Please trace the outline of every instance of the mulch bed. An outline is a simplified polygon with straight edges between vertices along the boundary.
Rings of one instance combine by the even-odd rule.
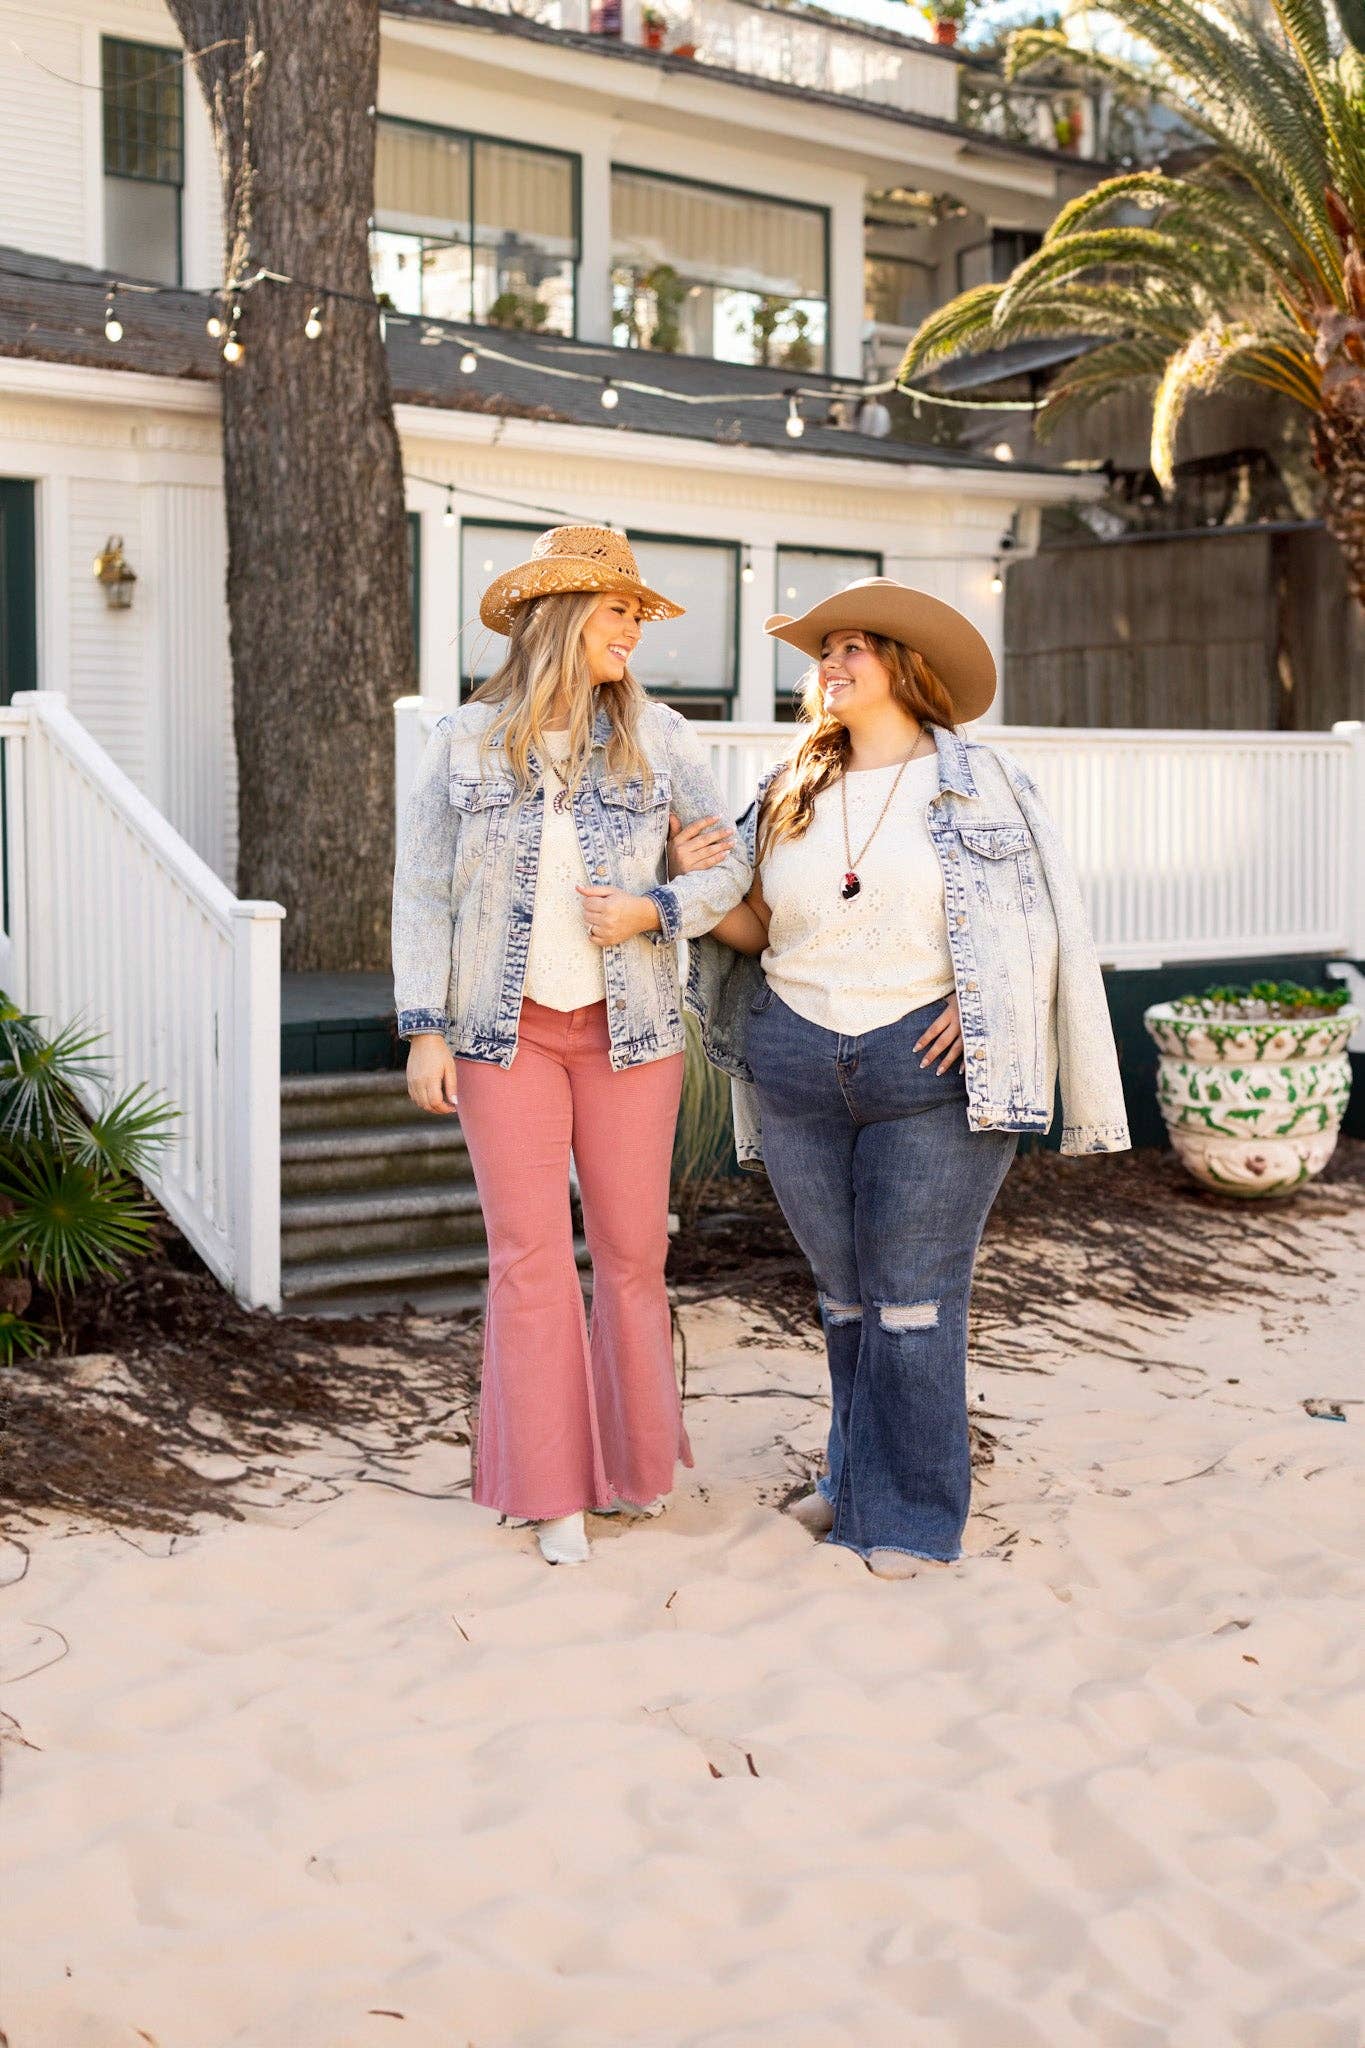
[[[79,1370],[57,1355],[15,1366],[0,1376],[4,1449],[0,1526],[16,1533],[53,1512],[113,1527],[181,1531],[203,1514],[241,1518],[231,1487],[213,1472],[236,1462],[257,1478],[286,1470],[301,1444],[349,1444],[360,1461],[398,1459],[435,1439],[465,1444],[476,1391],[482,1326],[475,1319],[394,1314],[345,1320],[280,1318],[239,1308],[169,1229],[156,1256],[119,1281],[88,1289],[65,1314],[67,1353],[110,1356],[108,1374]],[[974,1358],[992,1368],[1038,1372],[1038,1328],[1064,1350],[1083,1343],[1143,1370],[1160,1361],[1161,1333],[1199,1307],[1230,1301],[1277,1303],[1331,1286],[1330,1244],[1358,1233],[1365,1192],[1365,1142],[1342,1139],[1327,1173],[1288,1202],[1261,1205],[1218,1198],[1188,1180],[1171,1155],[1149,1151],[1069,1161],[1039,1150],[1016,1162],[987,1227],[973,1300]],[[669,1283],[681,1299],[739,1298],[753,1315],[752,1345],[819,1336],[815,1288],[764,1178],[718,1182],[669,1253]],[[1023,1304],[1035,1335],[1027,1356],[1015,1337]],[[1097,1333],[1084,1313],[1096,1301],[1110,1311]]]

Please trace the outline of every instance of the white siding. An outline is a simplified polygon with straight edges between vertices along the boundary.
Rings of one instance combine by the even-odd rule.
[[[148,577],[154,678],[150,710],[148,789],[171,824],[230,885],[235,871],[235,760],[225,588],[226,550],[223,497],[217,489],[164,484],[147,489]]]
[[[144,791],[148,786],[148,601],[157,576],[149,565],[142,527],[142,493],[135,484],[77,477],[71,480],[69,504],[67,689],[72,710],[117,763]],[[92,574],[93,558],[111,534],[122,534],[126,556],[139,578],[131,610],[110,611],[103,591]]]
[[[89,261],[96,194],[89,190],[84,129],[87,100],[98,106],[98,96],[83,91],[86,40],[78,21],[0,4],[0,243],[77,262]]]

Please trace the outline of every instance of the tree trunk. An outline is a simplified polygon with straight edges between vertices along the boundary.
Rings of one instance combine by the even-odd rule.
[[[1314,458],[1325,482],[1323,514],[1325,524],[1340,548],[1346,565],[1348,587],[1355,602],[1365,610],[1365,373],[1359,372],[1352,376],[1335,380],[1328,388],[1313,427]]]
[[[260,283],[239,293],[241,359],[223,366],[223,430],[228,539],[228,584],[240,817],[239,891],[285,904],[284,965],[295,970],[372,970],[385,964],[393,848],[392,701],[415,687],[402,469],[388,370],[370,285],[367,232],[373,201],[379,0],[167,0],[199,74],[220,155],[225,207],[226,276],[243,280],[262,267],[302,281],[297,284]],[[323,333],[310,341],[304,324],[318,303]],[[322,284],[355,296],[327,298]]]

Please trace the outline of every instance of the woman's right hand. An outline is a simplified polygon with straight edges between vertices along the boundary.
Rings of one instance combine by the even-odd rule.
[[[670,881],[684,874],[718,866],[726,859],[735,842],[735,830],[716,817],[703,818],[684,828],[677,817],[670,814],[667,854],[667,870]]]
[[[433,1114],[451,1114],[457,1110],[456,1062],[443,1035],[429,1032],[415,1035],[410,1043],[406,1072],[407,1088],[410,1098],[420,1109]]]

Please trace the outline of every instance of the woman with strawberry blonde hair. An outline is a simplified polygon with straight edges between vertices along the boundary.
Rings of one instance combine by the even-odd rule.
[[[1008,755],[957,731],[990,707],[995,663],[980,633],[954,608],[886,577],[855,582],[801,617],[771,617],[766,629],[812,658],[795,752],[763,781],[740,829],[756,873],[747,898],[691,948],[689,1000],[700,1014],[709,1056],[734,1077],[740,1163],[764,1166],[817,1281],[833,1391],[827,1475],[796,1511],[812,1532],[858,1551],[877,1575],[894,1579],[959,1556],[971,1485],[965,1383],[967,1316],[975,1249],[1022,1132],[1048,1130],[1060,1069],[1066,1153],[1125,1149],[1129,1135],[1102,978],[1073,869],[1032,781]],[[675,842],[679,871],[712,858],[702,833]]]
[[[507,658],[467,704],[438,723],[408,805],[395,877],[393,939],[399,1033],[410,1039],[408,1093],[429,1113],[461,1115],[489,1239],[489,1287],[473,1499],[537,1525],[541,1553],[552,1564],[588,1561],[585,1511],[658,1511],[679,1459],[691,1463],[676,1386],[665,1278],[669,1174],[684,1059],[676,941],[709,928],[739,901],[751,872],[733,844],[709,869],[668,882],[664,858],[671,813],[683,827],[714,824],[721,800],[702,747],[682,716],[648,698],[628,666],[645,621],[678,616],[681,608],[643,584],[630,545],[611,528],[556,528],[537,539],[529,561],[494,580],[481,599],[481,622],[508,636]],[[570,1205],[570,1154],[575,1164],[595,1282],[590,1336],[577,1272]]]

